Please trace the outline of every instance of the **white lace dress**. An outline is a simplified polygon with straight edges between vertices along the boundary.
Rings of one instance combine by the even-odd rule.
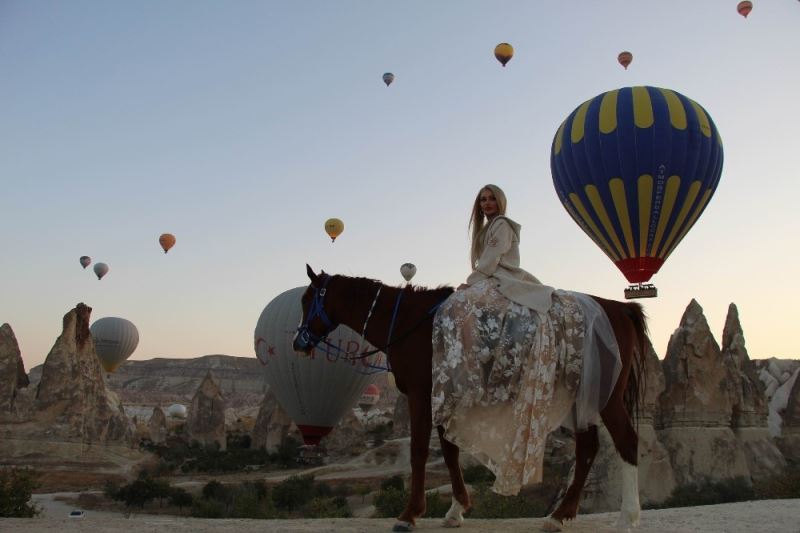
[[[441,306],[434,320],[433,341],[433,384],[432,401],[433,423],[445,427],[446,438],[477,458],[496,475],[493,491],[506,495],[517,494],[521,486],[541,482],[544,448],[548,433],[557,428],[569,413],[581,380],[585,316],[575,294],[562,291],[553,291],[551,308],[543,315],[511,301],[498,291],[496,280],[489,278],[455,293]]]

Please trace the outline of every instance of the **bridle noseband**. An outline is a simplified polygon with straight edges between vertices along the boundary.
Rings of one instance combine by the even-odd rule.
[[[327,286],[332,276],[325,275],[323,282],[322,287],[318,288],[311,282],[310,287],[314,290],[312,302],[305,320],[298,329],[298,336],[303,343],[315,346],[325,339],[339,325],[333,323],[329,318],[324,308],[324,300],[327,290]],[[322,335],[317,335],[310,331],[309,326],[310,321],[318,316],[323,322],[326,329]]]

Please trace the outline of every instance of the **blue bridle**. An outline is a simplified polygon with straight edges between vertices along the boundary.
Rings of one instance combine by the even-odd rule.
[[[313,297],[309,311],[304,322],[298,329],[298,338],[306,345],[316,346],[322,341],[326,339],[329,334],[338,327],[338,324],[334,324],[329,318],[324,308],[324,298],[326,294],[327,286],[332,276],[325,275],[322,287],[318,289],[313,283],[309,285],[314,290]],[[321,319],[326,328],[323,334],[319,336],[310,331],[309,326],[310,321],[317,317]]]

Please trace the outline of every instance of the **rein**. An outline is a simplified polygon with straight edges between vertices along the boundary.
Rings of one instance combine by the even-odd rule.
[[[318,288],[312,284],[311,286],[314,290],[314,297],[307,317],[302,326],[298,328],[300,335],[316,344],[323,343],[330,349],[340,353],[348,361],[360,360],[382,352],[388,357],[388,348],[405,339],[423,324],[444,302],[446,298],[433,305],[420,320],[397,337],[392,339],[395,324],[403,294],[402,288],[395,301],[386,344],[382,347],[360,353],[356,352],[348,352],[328,341],[327,337],[338,325],[331,322],[325,313],[323,305],[327,287],[332,276],[326,276],[322,288]],[[308,328],[309,321],[317,316],[321,317],[327,329],[322,336],[313,335]],[[362,332],[362,338],[366,335],[367,327],[376,305],[383,286],[381,283],[366,317]]]

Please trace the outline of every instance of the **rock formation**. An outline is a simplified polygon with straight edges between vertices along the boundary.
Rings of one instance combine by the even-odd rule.
[[[166,416],[160,406],[156,406],[153,411],[147,423],[148,428],[151,441],[156,444],[160,444],[166,441],[167,433],[168,433]]]
[[[251,434],[251,448],[257,448],[264,447],[267,451],[272,452],[276,451],[284,439],[291,434],[294,426],[289,416],[280,405],[272,392],[268,391],[264,396],[256,419],[255,425]],[[297,433],[299,441],[302,438]],[[293,431],[297,432],[296,427]]]
[[[15,405],[20,390],[26,388],[29,383],[24,367],[17,340],[10,325],[6,323],[0,326],[0,421],[16,413]]]
[[[81,303],[63,317],[63,330],[46,358],[36,395],[35,416],[37,423],[47,428],[49,434],[71,439],[79,439],[89,443],[106,443],[110,441],[130,441],[133,428],[116,395],[106,388],[101,367],[95,351],[89,328],[91,308]]]
[[[800,462],[800,368],[798,368],[790,379],[788,379],[782,388],[786,389],[784,409],[778,411],[778,414],[782,416],[782,424],[780,436],[778,440],[778,445],[786,457],[796,462]],[[773,399],[777,399],[781,390],[780,388]]]
[[[226,449],[225,414],[226,404],[219,386],[212,374],[211,370],[208,370],[206,375],[196,392],[192,400],[187,417],[186,428],[189,438],[196,441],[205,446],[217,445],[221,451]]]

